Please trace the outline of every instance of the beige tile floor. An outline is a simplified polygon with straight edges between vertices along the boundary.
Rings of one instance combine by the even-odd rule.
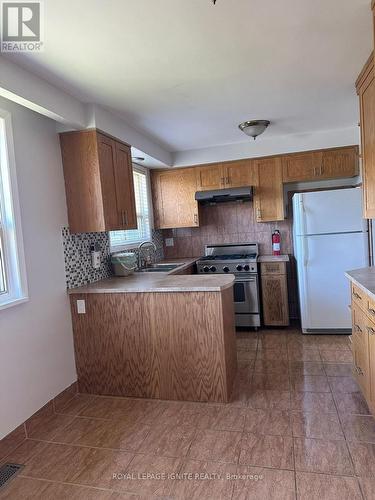
[[[238,333],[237,341],[239,370],[231,403],[223,405],[126,399],[77,395],[56,413],[50,406],[31,422],[29,438],[5,460],[25,464],[25,468],[0,494],[0,499],[126,499],[275,500],[304,499],[318,500],[375,499],[375,423],[351,375],[351,354],[347,336],[302,336],[298,329]]]

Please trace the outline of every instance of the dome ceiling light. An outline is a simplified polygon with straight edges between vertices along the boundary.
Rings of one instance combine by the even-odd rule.
[[[270,121],[266,120],[252,120],[250,121],[246,121],[240,124],[239,126],[240,130],[244,132],[245,134],[254,138],[254,140],[265,131],[270,124]]]

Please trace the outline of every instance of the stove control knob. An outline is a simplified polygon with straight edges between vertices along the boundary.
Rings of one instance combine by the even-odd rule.
[[[225,266],[224,268],[223,266],[223,270],[226,274],[227,273],[230,271],[229,267]]]
[[[244,271],[248,272],[250,269],[249,265],[245,265],[244,267]]]
[[[211,266],[210,269],[211,272],[216,272],[216,270],[217,270],[215,266]]]
[[[209,267],[208,266],[204,266],[203,269],[203,270],[205,273],[209,272]]]
[[[243,266],[241,265],[237,265],[236,267],[237,271],[242,271],[243,270]]]

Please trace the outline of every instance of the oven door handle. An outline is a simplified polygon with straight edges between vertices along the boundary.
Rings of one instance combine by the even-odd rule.
[[[235,281],[235,283],[240,283],[244,282],[242,283],[251,282],[257,282],[257,277],[249,278],[237,278],[236,276]]]

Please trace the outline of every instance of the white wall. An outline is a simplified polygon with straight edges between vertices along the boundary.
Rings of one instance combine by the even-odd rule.
[[[267,136],[267,131],[255,141],[250,137],[244,142],[188,151],[181,151],[173,153],[173,165],[176,167],[215,162],[235,160],[245,158],[253,158],[265,156],[327,148],[358,144],[359,142],[358,126],[354,126],[348,128],[333,130],[324,130],[316,132],[296,134],[292,134],[283,136]]]
[[[64,264],[61,231],[62,226],[67,225],[66,203],[60,151],[55,122],[0,97],[0,108],[10,111],[12,115],[16,162],[30,302],[0,311],[0,439],[16,427],[52,398],[76,380],[70,311],[65,287]]]

